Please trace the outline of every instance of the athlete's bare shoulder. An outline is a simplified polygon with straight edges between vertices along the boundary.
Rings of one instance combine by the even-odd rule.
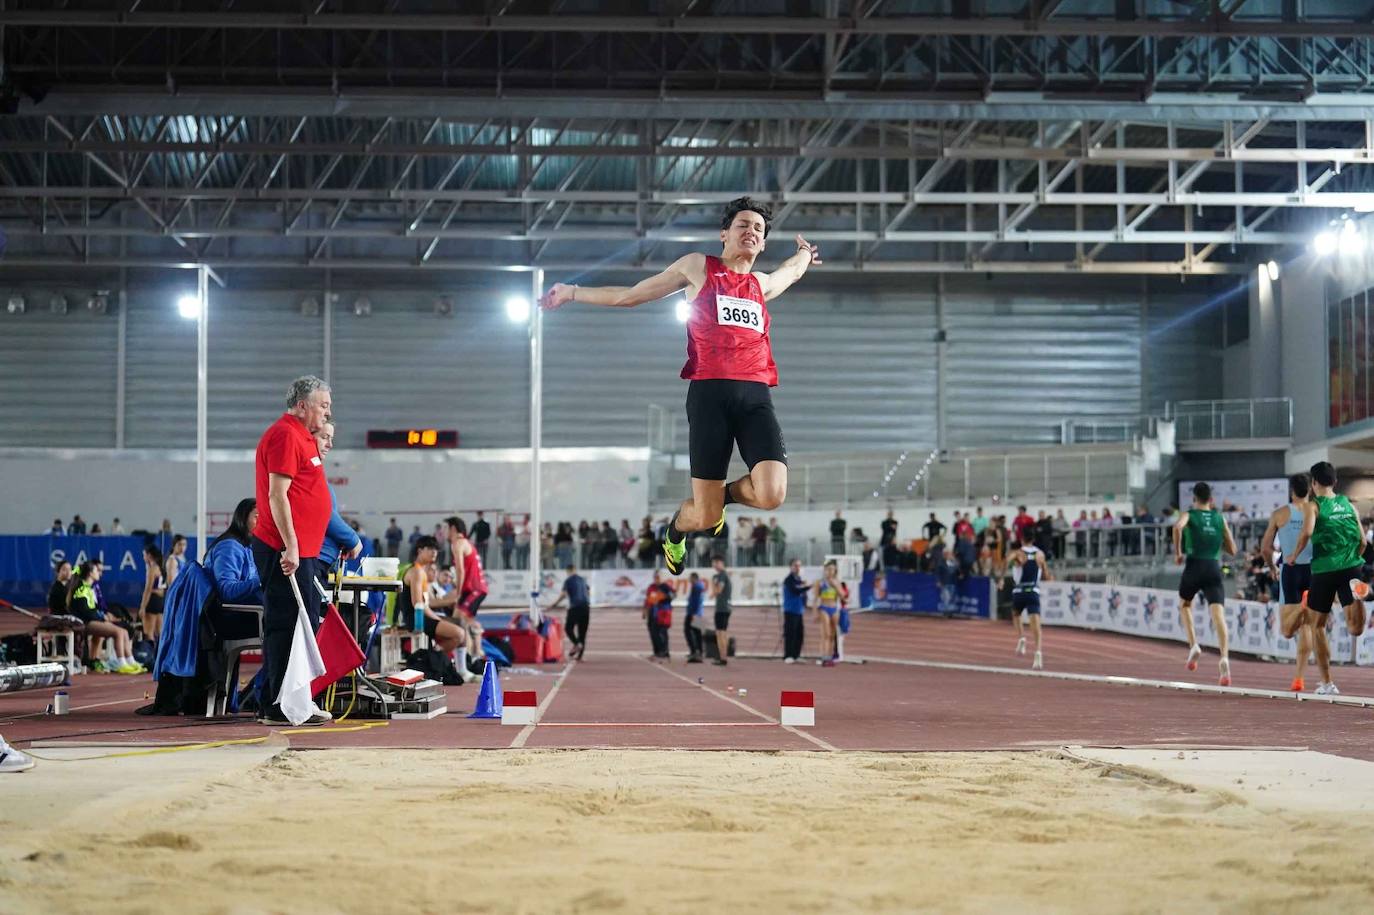
[[[706,254],[698,252],[684,255],[672,264],[669,269],[677,272],[687,279],[694,286],[704,285],[706,269]]]

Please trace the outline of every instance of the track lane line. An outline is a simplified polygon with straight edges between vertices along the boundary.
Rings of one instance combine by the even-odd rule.
[[[639,660],[671,676],[740,708],[751,714],[763,719],[767,723],[780,726],[782,729],[810,742],[829,752],[839,752],[839,748],[820,738],[794,727],[781,725],[779,719],[701,683],[696,683],[688,677],[661,665],[656,664],[640,654]]]
[[[578,662],[570,660],[558,676],[557,680],[537,709],[534,721],[522,728],[509,745],[508,749],[523,748],[564,683],[570,675]]]

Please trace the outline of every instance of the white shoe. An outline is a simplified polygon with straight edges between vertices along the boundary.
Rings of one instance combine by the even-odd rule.
[[[30,757],[9,745],[0,738],[0,773],[19,772],[31,769],[35,766],[35,761]]]
[[[1225,687],[1231,686],[1231,680],[1229,660],[1224,658],[1219,661],[1219,685]]]
[[[1331,696],[1340,695],[1340,692],[1334,682],[1326,682],[1319,685],[1314,691],[1315,695]]]
[[[333,717],[331,713],[321,708],[312,701],[312,705],[311,718],[319,718],[325,722],[332,721]]]
[[[1019,656],[1025,656],[1027,645],[1025,637],[1020,637],[1018,640],[1015,653]]]
[[[1032,670],[1042,670],[1043,666],[1042,653],[1038,651],[1034,653],[1032,666]]]
[[[796,658],[788,657],[784,659],[784,664],[792,664],[796,663]]]
[[[1196,670],[1198,665],[1198,659],[1201,653],[1201,649],[1199,645],[1193,644],[1189,650],[1186,663],[1186,668],[1191,671]]]
[[[458,668],[459,679],[465,684],[480,680],[480,676],[464,668]]]

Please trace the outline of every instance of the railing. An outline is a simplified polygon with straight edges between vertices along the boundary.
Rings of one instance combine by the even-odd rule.
[[[1257,399],[1181,401],[1166,404],[1165,418],[1175,422],[1177,440],[1183,441],[1234,439],[1290,438],[1292,433],[1292,401],[1288,398],[1263,398]]]
[[[827,538],[798,538],[761,544],[739,542],[731,530],[725,540],[698,535],[689,541],[688,564],[708,567],[713,556],[721,555],[731,567],[781,566],[796,558],[808,565],[819,565],[827,555],[834,553],[834,544]],[[541,568],[561,569],[571,562],[582,569],[614,569],[659,568],[663,567],[663,554],[656,538],[651,548],[641,551],[638,541],[625,552],[617,542],[613,550],[599,541],[583,542],[575,537],[571,543],[557,546],[544,545]],[[509,549],[502,547],[498,540],[489,541],[482,562],[487,571],[522,570],[529,568],[530,552],[528,545],[517,545]],[[863,544],[857,541],[846,541],[844,553],[862,554]],[[447,557],[440,556],[441,564],[447,564]]]
[[[998,496],[1004,503],[1020,501],[1043,503],[1104,500],[1129,493],[1128,450],[1117,448],[1068,449],[1058,447],[999,453],[954,453],[925,465],[922,460],[899,461],[899,453],[835,456],[823,454],[795,455],[789,460],[788,503],[790,507],[852,507],[950,502],[970,503]],[[677,503],[689,489],[689,473],[681,456],[670,470],[656,476],[651,498],[655,510]],[[729,472],[732,479],[746,472],[744,466],[732,466]],[[911,448],[908,454],[924,454],[923,449]]]

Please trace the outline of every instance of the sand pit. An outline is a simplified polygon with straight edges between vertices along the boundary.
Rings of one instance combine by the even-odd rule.
[[[340,751],[287,753],[251,769],[209,774],[173,787],[167,800],[100,812],[99,820],[64,817],[64,828],[0,816],[0,912],[527,912],[880,911],[1272,912],[1357,910],[1374,897],[1374,877],[1367,860],[1374,834],[1372,818],[1266,812],[1222,791],[1200,790],[1049,754],[798,754],[581,751]]]

